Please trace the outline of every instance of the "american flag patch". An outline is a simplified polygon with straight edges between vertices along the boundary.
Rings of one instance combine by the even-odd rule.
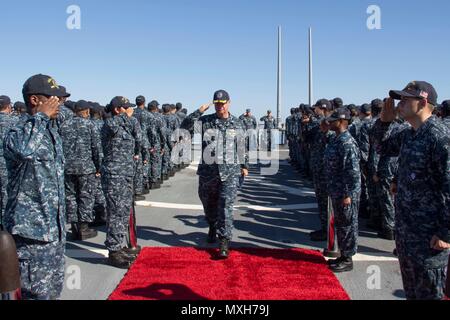
[[[428,98],[429,94],[427,92],[423,91],[421,91],[420,94],[420,96],[426,99]]]

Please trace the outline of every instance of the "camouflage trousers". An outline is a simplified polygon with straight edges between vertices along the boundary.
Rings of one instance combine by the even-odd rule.
[[[162,158],[159,147],[156,152],[150,154],[149,176],[149,178],[150,183],[156,183],[160,178],[161,180],[162,170]]]
[[[334,213],[335,221],[335,228],[337,236],[338,244],[342,255],[346,257],[350,257],[354,256],[357,252],[358,224],[359,197],[359,193],[358,195],[352,197],[352,203],[350,206],[346,207],[343,206],[343,198],[336,199],[332,199],[332,204]]]
[[[70,223],[91,223],[94,219],[94,211],[95,197],[92,197],[96,190],[96,179],[95,174],[81,175],[73,175],[65,174],[65,197],[67,216],[67,221]]]
[[[394,178],[381,178],[378,184],[378,189],[377,187],[379,204],[382,226],[386,230],[394,230],[395,224],[395,217],[394,198],[390,191],[390,186]]]
[[[48,243],[27,239],[15,236],[15,240],[19,261],[21,280],[21,289],[22,299],[27,300],[55,300],[59,298],[64,287],[65,265],[65,240],[56,242]]]
[[[431,266],[427,266],[416,259],[421,253],[413,252],[415,248],[408,248],[401,242],[403,241],[396,240],[398,256],[399,260],[403,283],[405,293],[407,300],[442,300],[445,295],[445,291],[447,271],[447,264],[443,263]],[[447,253],[443,252],[440,254],[447,255],[444,259],[448,260],[448,250]],[[424,241],[426,246],[428,241]]]
[[[2,225],[3,217],[6,207],[8,199],[7,193],[8,175],[7,169],[0,169],[0,226]]]
[[[103,177],[103,182],[107,207],[107,232],[105,244],[109,251],[117,251],[127,246],[127,240],[129,225],[130,214],[134,200],[133,187],[133,177],[107,175]]]
[[[222,182],[219,176],[200,176],[199,181],[199,196],[204,208],[205,217],[209,225],[217,229],[217,234],[220,239],[232,240],[234,216],[233,218],[233,208],[237,195],[239,180],[239,176],[233,176]]]
[[[369,173],[369,175],[367,178],[368,203],[369,205],[370,219],[372,222],[377,223],[381,221],[380,206],[380,201],[378,197],[379,193],[379,186],[380,188],[379,182],[375,182],[373,179],[373,173]]]
[[[369,211],[369,197],[367,183],[367,179],[366,177],[362,172],[361,177],[361,187],[360,206],[360,214],[365,214],[367,215]]]
[[[313,164],[312,168],[314,187],[315,192],[317,201],[319,214],[319,218],[322,230],[326,231],[328,226],[328,203],[327,182],[324,176],[324,169]]]
[[[292,140],[289,136],[287,140],[288,142],[289,153],[289,157],[292,161],[294,159],[293,144]]]
[[[167,144],[164,149],[164,153],[162,157],[162,173],[163,175],[168,174],[171,169],[171,151],[169,146]]]
[[[94,191],[95,195],[94,206],[95,218],[98,220],[106,220],[106,201],[101,180],[101,177],[95,177],[95,189]]]
[[[133,181],[134,181],[134,190],[135,194],[139,194],[139,195],[143,193],[144,177],[144,167],[143,162],[141,158],[138,158],[140,159],[134,161],[134,167],[135,173]]]

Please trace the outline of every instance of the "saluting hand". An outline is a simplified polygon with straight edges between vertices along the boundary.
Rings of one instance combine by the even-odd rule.
[[[39,104],[37,108],[36,107],[37,112],[41,112],[45,114],[51,119],[53,119],[57,117],[59,111],[60,101],[59,103],[59,98],[55,96],[52,96],[44,102],[39,102]]]
[[[207,111],[212,105],[210,102],[209,104],[205,104],[200,107],[199,110],[202,114],[203,113]]]
[[[388,98],[384,104],[381,113],[380,118],[382,122],[393,122],[395,119],[395,103],[394,99],[390,98]]]

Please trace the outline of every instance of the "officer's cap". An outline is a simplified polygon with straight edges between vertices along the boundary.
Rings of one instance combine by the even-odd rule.
[[[10,105],[11,103],[11,101],[9,97],[4,95],[3,95],[1,96],[0,97],[0,107],[6,107]]]
[[[219,103],[225,104],[226,103],[229,101],[230,101],[230,97],[227,91],[223,90],[219,90],[214,93],[213,102],[214,104]]]
[[[326,121],[331,122],[339,120],[351,120],[351,116],[350,112],[347,108],[343,107],[336,109],[331,116],[327,117]]]
[[[427,82],[423,81],[413,81],[406,86],[404,90],[391,90],[389,93],[390,97],[397,100],[400,100],[405,97],[420,99],[425,99],[431,104],[435,106],[437,105],[437,101],[438,97],[437,93],[433,86]]]
[[[67,97],[71,95],[66,92],[66,90],[63,86],[59,86],[56,82],[52,77],[45,75],[39,74],[31,77],[24,83],[22,91],[23,95],[40,95],[62,97]]]

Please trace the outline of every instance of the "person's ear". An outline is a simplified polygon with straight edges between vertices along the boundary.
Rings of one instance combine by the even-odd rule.
[[[30,105],[33,107],[35,107],[39,105],[39,98],[35,95],[31,95],[29,98]]]

